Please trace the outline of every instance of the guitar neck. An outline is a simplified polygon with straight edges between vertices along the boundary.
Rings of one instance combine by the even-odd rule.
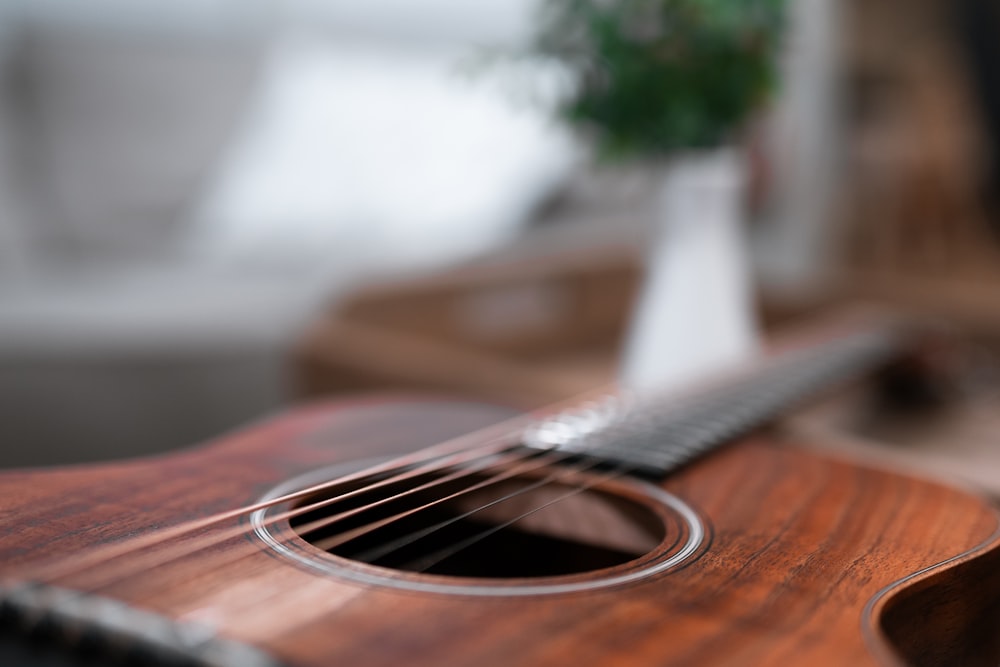
[[[903,336],[892,328],[875,328],[855,332],[821,343],[777,354],[754,366],[703,389],[681,395],[633,397],[623,392],[541,420],[527,430],[523,440],[528,447],[569,451],[656,476],[663,476],[691,460],[772,419],[798,404],[839,385],[865,375],[899,356],[903,348]]]

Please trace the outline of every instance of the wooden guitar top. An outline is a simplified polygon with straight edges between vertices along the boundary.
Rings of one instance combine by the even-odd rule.
[[[170,550],[190,541],[190,554],[162,562],[155,548],[58,578],[59,586],[96,593],[175,620],[202,624],[220,635],[258,647],[284,665],[755,665],[996,664],[1000,655],[997,629],[1000,577],[997,512],[977,497],[939,484],[826,457],[767,433],[756,433],[671,474],[656,486],[691,508],[704,530],[703,538],[678,566],[624,583],[553,593],[504,595],[505,580],[494,581],[495,593],[414,589],[325,572],[277,552],[252,532],[246,516],[171,541]],[[30,577],[39,564],[80,559],[97,545],[131,539],[193,519],[253,503],[284,481],[331,464],[403,454],[496,421],[504,411],[487,406],[436,401],[356,401],[310,407],[247,429],[208,446],[161,458],[47,471],[18,471],[0,475],[0,578],[8,582]],[[196,546],[214,531],[231,532],[242,524],[246,530],[202,549]],[[278,537],[302,554],[314,548],[287,530]],[[572,574],[566,581],[586,583],[609,573]],[[611,572],[644,571],[644,563],[611,568]],[[401,577],[419,583],[419,573]]]

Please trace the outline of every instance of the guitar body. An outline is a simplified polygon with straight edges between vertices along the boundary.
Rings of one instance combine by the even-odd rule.
[[[191,541],[191,555],[152,564],[147,571],[110,581],[105,572],[88,569],[60,578],[59,586],[93,592],[172,619],[212,626],[219,635],[258,647],[284,665],[755,665],[996,664],[1000,565],[997,513],[979,498],[944,486],[832,459],[758,433],[680,469],[655,486],[692,510],[704,531],[696,541],[686,532],[692,550],[677,566],[620,583],[591,586],[590,581],[636,570],[635,563],[555,578],[579,586],[575,591],[524,593],[524,580],[493,580],[491,589],[421,590],[422,574],[403,575],[410,587],[327,572],[279,552],[252,532],[245,517],[173,542]],[[429,401],[356,401],[304,409],[187,452],[147,460],[46,471],[20,471],[0,475],[3,538],[0,542],[0,577],[15,581],[41,562],[71,561],[91,549],[255,502],[289,479],[332,465],[403,454],[497,421],[504,411],[480,405]],[[230,531],[242,521],[246,533],[198,548],[211,530]],[[301,554],[313,548],[288,531],[277,530],[275,539]],[[117,558],[123,576],[130,559]],[[642,495],[640,484],[622,492]],[[151,559],[155,548],[135,557]]]

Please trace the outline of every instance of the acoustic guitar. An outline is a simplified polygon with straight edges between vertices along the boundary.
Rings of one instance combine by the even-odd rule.
[[[197,449],[161,457],[103,465],[9,472],[0,476],[0,665],[163,665],[257,667],[285,665],[995,665],[1000,659],[998,514],[986,502],[961,490],[819,454],[764,426],[796,404],[830,387],[871,373],[904,352],[908,338],[890,327],[857,328],[783,349],[716,382],[671,397],[602,394],[534,414],[502,419],[509,411],[476,404],[429,400],[357,400],[307,407]]]

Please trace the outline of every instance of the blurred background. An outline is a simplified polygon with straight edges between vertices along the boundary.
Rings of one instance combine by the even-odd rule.
[[[625,370],[658,365],[648,341],[675,323],[647,315],[666,312],[650,277],[661,265],[688,266],[682,280],[704,314],[699,327],[740,331],[726,350],[749,351],[757,335],[842,302],[862,298],[938,316],[986,337],[1000,321],[993,290],[1000,275],[1000,12],[991,0],[788,0],[779,47],[777,87],[729,139],[725,165],[695,167],[697,179],[663,187],[670,159],[602,161],[588,138],[551,112],[564,81],[550,63],[494,55],[518,52],[538,28],[541,0],[0,0],[0,466],[46,465],[146,455],[201,442],[301,401],[373,391],[430,392],[530,408],[615,380]],[[681,243],[663,230],[679,218],[722,215],[738,221],[738,236]],[[733,195],[698,189],[724,181],[739,186]],[[720,311],[749,309],[735,320]],[[704,193],[684,205],[684,191]]]

